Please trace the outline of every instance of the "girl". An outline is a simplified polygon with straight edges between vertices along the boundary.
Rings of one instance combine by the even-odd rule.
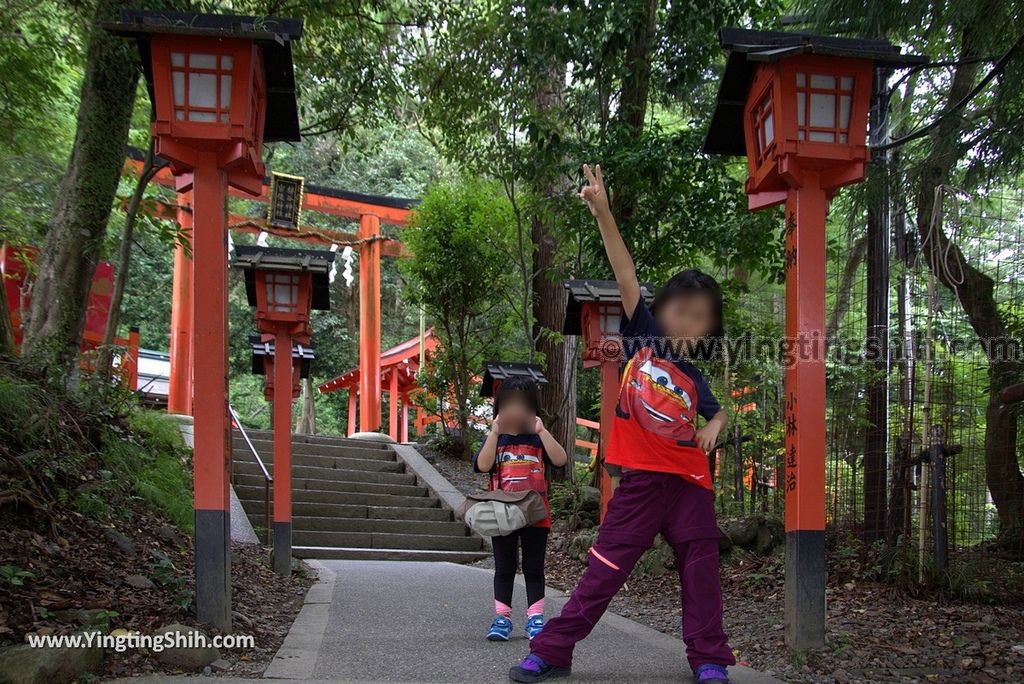
[[[682,589],[683,635],[689,663],[699,683],[728,683],[726,666],[736,663],[722,628],[722,606],[718,559],[718,531],[713,508],[714,497],[706,452],[714,446],[727,418],[700,372],[685,359],[713,355],[722,332],[722,293],[713,278],[693,269],[674,275],[659,292],[650,311],[642,299],[633,261],[611,215],[600,166],[593,171],[585,164],[588,183],[579,194],[597,220],[608,257],[618,283],[624,314],[620,324],[624,356],[629,359],[623,372],[617,409],[605,461],[624,470],[590,553],[588,567],[564,609],[531,644],[531,654],[509,672],[512,681],[534,682],[570,675],[574,645],[589,634],[639,559],[660,532],[674,549]],[[697,414],[707,421],[697,430]]]
[[[474,471],[490,474],[489,488],[510,491],[536,490],[542,494],[549,513],[548,517],[536,525],[522,528],[508,535],[492,537],[495,565],[494,588],[495,617],[486,638],[492,641],[508,641],[512,630],[511,603],[520,545],[522,549],[522,566],[529,604],[525,629],[528,638],[532,639],[540,633],[544,626],[545,575],[544,568],[547,539],[551,524],[545,473],[545,460],[556,466],[563,466],[567,460],[566,452],[546,429],[542,421],[537,415],[539,407],[538,387],[534,381],[526,378],[511,378],[500,385],[494,401],[494,419],[488,436],[473,461]]]

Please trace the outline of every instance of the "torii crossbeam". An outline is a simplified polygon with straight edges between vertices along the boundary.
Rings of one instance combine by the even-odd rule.
[[[369,195],[306,183],[302,209],[360,221],[356,234],[302,226],[296,232],[267,227],[264,220],[234,215],[228,218],[233,229],[257,232],[262,230],[280,237],[327,244],[352,245],[358,247],[359,261],[360,370],[359,397],[360,426],[364,430],[378,430],[381,425],[381,358],[380,255],[397,257],[403,255],[401,243],[380,233],[381,224],[403,226],[407,224],[410,212],[418,200]],[[189,315],[193,290],[192,262],[185,247],[178,244],[175,249],[170,344],[171,365],[168,404],[168,412],[191,415],[192,410],[192,336]],[[157,204],[158,215],[174,220],[190,234],[192,226],[191,198],[186,194],[184,203],[179,205]],[[129,147],[126,165],[136,176],[139,172],[146,154],[141,149]],[[163,168],[154,178],[154,182],[175,189],[182,181]],[[237,193],[241,198],[267,203],[269,195],[269,180],[264,178],[260,195],[255,198]]]

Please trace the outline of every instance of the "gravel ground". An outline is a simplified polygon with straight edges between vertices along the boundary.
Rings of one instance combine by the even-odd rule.
[[[473,472],[470,462],[435,453],[422,444],[417,447],[425,457],[429,459],[437,470],[464,495],[485,490],[487,486],[487,475]]]
[[[957,682],[975,684],[995,682],[1024,682],[1024,601],[1017,595],[998,605],[987,605],[935,598],[915,598],[897,590],[893,585],[860,579],[850,558],[829,558],[828,641],[824,650],[799,654],[785,648],[783,630],[783,565],[781,552],[766,558],[738,552],[723,560],[722,573],[726,629],[739,662],[796,684],[875,684],[897,682]],[[634,576],[612,602],[609,610],[669,634],[679,634],[680,609],[678,579],[673,571],[660,576]],[[549,585],[570,592],[586,566],[566,550],[571,536],[556,521],[548,551],[547,578]],[[469,462],[438,456],[434,464],[463,493],[480,490],[486,483],[482,475],[472,473]],[[486,568],[492,560],[480,562]]]

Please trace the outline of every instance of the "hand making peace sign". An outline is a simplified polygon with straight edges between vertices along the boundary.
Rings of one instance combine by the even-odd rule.
[[[589,184],[583,186],[578,194],[579,198],[586,203],[593,216],[600,217],[609,213],[609,202],[600,165],[596,165],[593,173],[588,164],[584,164],[582,168]]]

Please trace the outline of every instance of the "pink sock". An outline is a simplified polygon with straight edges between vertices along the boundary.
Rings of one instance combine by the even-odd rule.
[[[511,606],[507,605],[502,602],[495,600],[495,614],[506,617],[511,618],[512,612]]]
[[[531,617],[535,615],[543,615],[544,611],[545,599],[541,598],[530,606],[527,610],[527,617]]]

